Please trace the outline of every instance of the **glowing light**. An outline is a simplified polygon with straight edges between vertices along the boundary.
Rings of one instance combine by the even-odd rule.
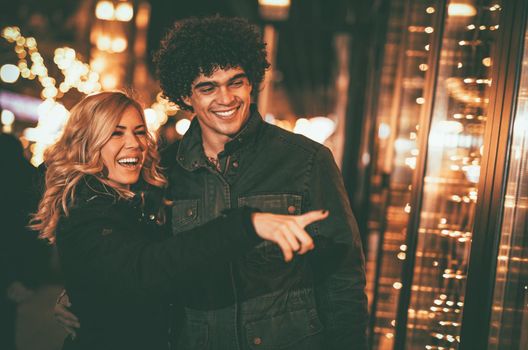
[[[489,57],[487,57],[482,60],[482,64],[486,67],[491,67],[492,63],[491,58]]]
[[[468,180],[469,181],[473,183],[477,183],[479,182],[480,172],[480,166],[478,165],[469,165],[471,166],[466,166],[463,168],[465,175]]]
[[[396,282],[393,284],[393,288],[398,290],[401,289],[403,285],[401,284],[403,283],[397,282]]]
[[[13,112],[9,110],[5,109],[1,112],[1,114],[0,119],[2,124],[8,126],[12,125],[13,124],[15,120],[15,116]]]
[[[426,64],[420,64],[419,67],[420,70],[423,71],[427,71],[428,69],[428,65]]]
[[[272,6],[289,7],[290,5],[290,0],[259,0],[258,3],[261,6]]]
[[[116,88],[118,84],[118,80],[116,76],[111,74],[107,75],[105,75],[101,80],[101,84],[104,89],[112,89]]]
[[[463,124],[457,121],[441,121],[437,123],[436,122],[434,129],[434,131],[439,133],[446,134],[457,134],[463,131],[464,129]]]
[[[0,69],[0,78],[3,82],[8,83],[13,83],[17,81],[20,75],[20,71],[19,67],[12,64],[4,64]]]
[[[112,44],[112,41],[110,37],[108,36],[100,36],[97,40],[96,44],[97,48],[101,51],[106,51],[110,49]]]
[[[98,19],[107,20],[113,20],[114,18],[114,6],[112,2],[108,1],[101,1],[97,3],[95,11],[96,16]]]
[[[421,97],[419,97],[416,99],[416,103],[420,105],[424,104],[425,102],[425,98]]]
[[[448,5],[448,14],[449,16],[458,17],[471,17],[476,15],[477,11],[475,7],[468,4],[456,3],[452,3]]]
[[[90,65],[93,71],[94,70],[95,72],[99,72],[103,71],[106,66],[106,62],[104,58],[102,57],[96,57],[91,61]]]
[[[131,20],[133,17],[134,12],[131,4],[127,2],[122,2],[117,5],[115,9],[115,18],[119,21],[127,22]]]
[[[319,143],[323,143],[332,135],[335,130],[335,122],[328,118],[324,117],[315,117],[310,119],[302,118],[298,119],[293,130],[294,133],[301,134]]]
[[[426,9],[426,13],[431,14],[433,14],[435,11],[434,7],[429,7]]]
[[[415,143],[413,141],[403,138],[399,138],[395,140],[394,145],[394,146],[398,153],[404,153],[410,150],[411,150]]]
[[[434,32],[434,28],[432,27],[427,27],[424,29],[425,33],[430,34]]]
[[[114,52],[119,53],[123,52],[127,48],[127,44],[128,44],[126,39],[121,37],[120,37],[113,39],[111,46],[111,50]]]
[[[186,133],[189,128],[191,124],[191,121],[188,119],[181,119],[176,123],[175,128],[178,134],[183,135]]]
[[[390,127],[388,124],[384,123],[380,123],[378,130],[378,137],[381,139],[387,139],[390,135]]]

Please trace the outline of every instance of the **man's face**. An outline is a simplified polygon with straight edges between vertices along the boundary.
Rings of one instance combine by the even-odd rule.
[[[192,84],[191,96],[183,98],[184,102],[191,106],[196,114],[202,130],[202,136],[205,143],[225,144],[238,133],[248,118],[251,98],[252,87],[243,69],[238,67],[227,69],[217,69],[211,76],[199,75]]]

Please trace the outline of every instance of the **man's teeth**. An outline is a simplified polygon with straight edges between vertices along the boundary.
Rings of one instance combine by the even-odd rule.
[[[123,158],[118,160],[118,163],[122,165],[135,165],[139,163],[139,158]]]
[[[225,111],[218,111],[214,113],[222,117],[228,117],[234,114],[236,110],[237,109],[231,109],[233,110]]]

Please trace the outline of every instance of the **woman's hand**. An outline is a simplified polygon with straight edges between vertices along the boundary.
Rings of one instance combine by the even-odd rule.
[[[55,319],[60,326],[70,335],[73,340],[76,336],[76,330],[80,328],[79,320],[70,310],[71,304],[69,300],[69,297],[65,290],[63,290],[57,299],[54,309],[54,313]]]
[[[328,211],[325,210],[321,211],[314,211],[308,212],[302,215],[282,215],[266,213],[253,213],[252,220],[256,233],[263,239],[271,241],[277,244],[283,253],[286,262],[292,260],[294,253],[303,254],[314,248],[313,238],[303,229],[308,225],[316,221],[322,220],[328,217]]]

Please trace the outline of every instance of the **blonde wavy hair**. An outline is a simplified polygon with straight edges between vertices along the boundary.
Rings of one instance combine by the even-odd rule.
[[[58,141],[47,149],[44,155],[45,163],[47,168],[45,178],[45,192],[39,204],[38,210],[30,222],[30,228],[40,232],[39,237],[47,240],[51,243],[55,243],[55,231],[61,215],[68,216],[69,210],[75,200],[76,186],[86,176],[93,176],[102,183],[110,186],[123,198],[132,198],[135,194],[129,190],[113,186],[104,175],[105,169],[101,155],[101,149],[111,137],[123,114],[126,109],[132,107],[137,110],[145,123],[143,110],[139,103],[123,92],[102,92],[86,97],[73,107],[62,134]],[[146,154],[141,172],[141,176],[145,182],[156,187],[166,187],[167,181],[160,171],[159,164],[160,160],[155,141],[148,132],[146,136],[147,144]]]

